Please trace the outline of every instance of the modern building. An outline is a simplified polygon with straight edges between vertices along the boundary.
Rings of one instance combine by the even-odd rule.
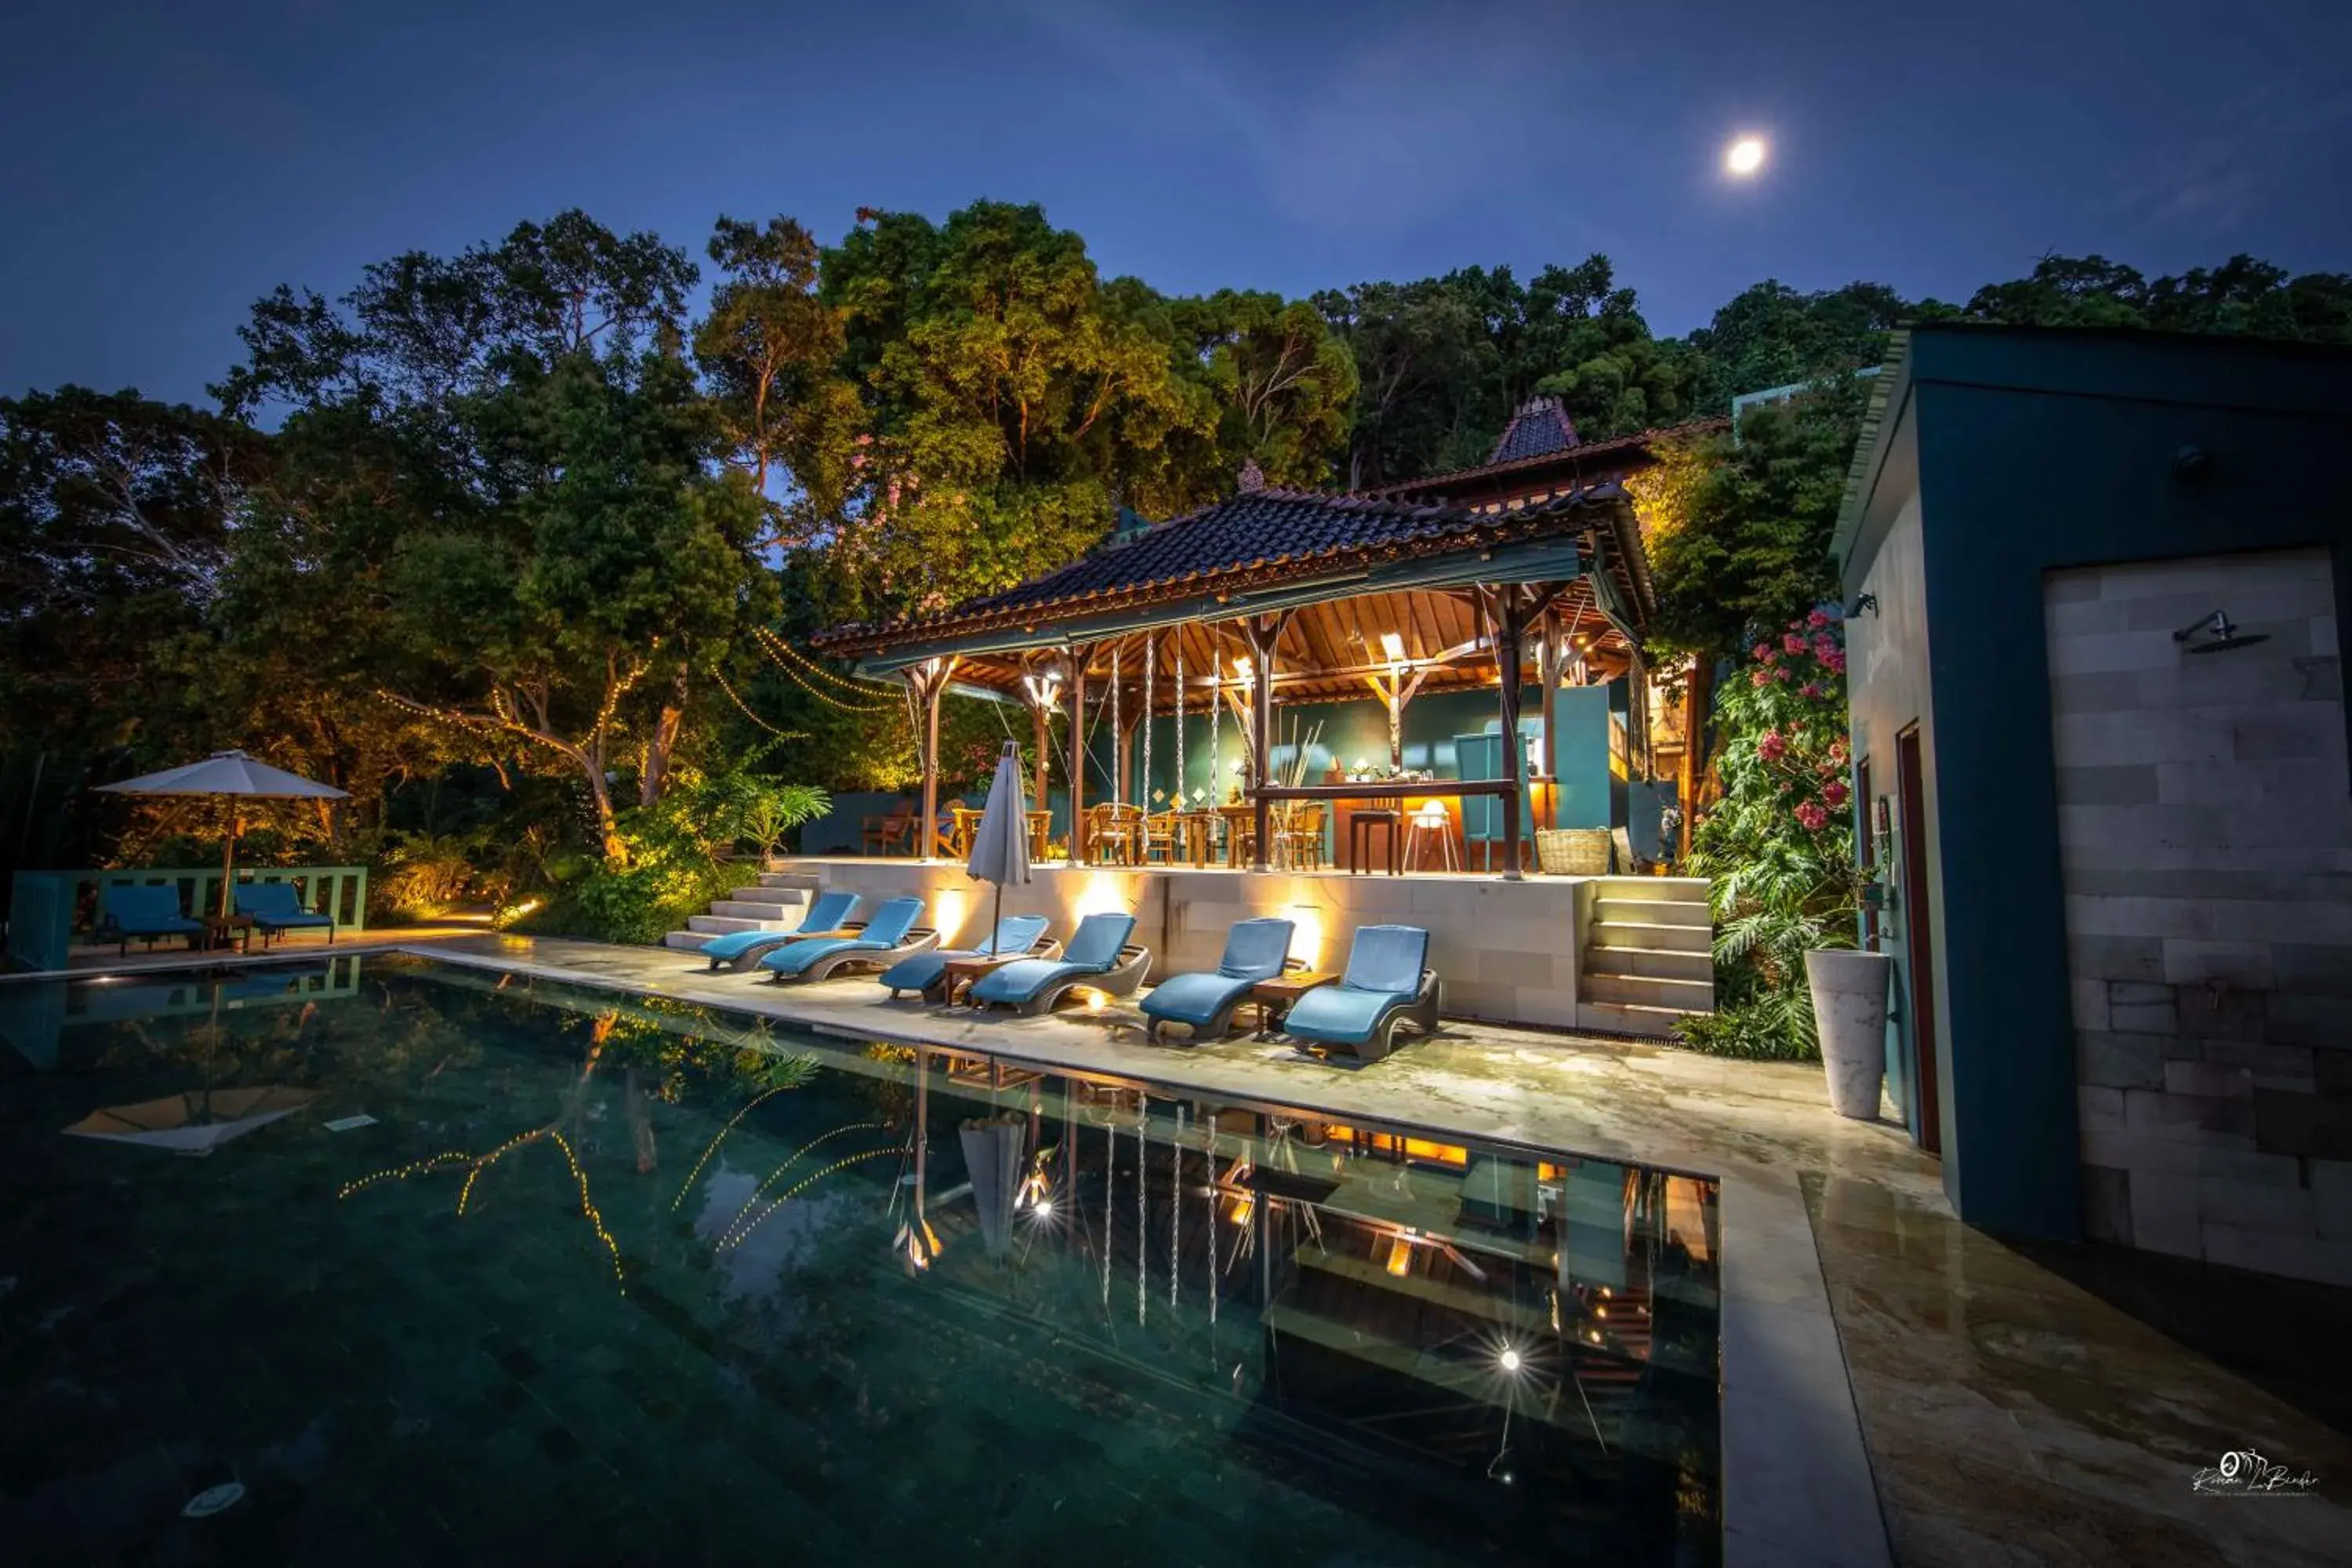
[[[2101,1240],[2304,1277],[2352,1283],[2352,795],[2343,684],[2352,557],[2352,352],[2291,343],[2119,331],[2063,331],[1937,325],[1900,334],[1876,390],[1833,546],[1846,587],[1858,844],[1887,888],[1865,934],[1898,961],[1888,1067],[1915,1139],[1942,1157],[1946,1189],[1963,1219],[2000,1230]]]

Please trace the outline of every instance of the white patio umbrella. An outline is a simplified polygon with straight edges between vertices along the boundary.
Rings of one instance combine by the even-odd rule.
[[[185,1155],[204,1156],[222,1144],[303,1108],[316,1098],[316,1091],[275,1086],[235,1089],[191,1091],[145,1102],[103,1108],[63,1130],[68,1135],[160,1148]]]
[[[99,792],[146,796],[224,796],[265,799],[346,799],[348,792],[262,763],[239,749],[218,752],[201,762],[96,787]],[[231,910],[236,845],[242,829],[242,813],[234,813],[224,851],[224,872],[218,913],[226,918]]]
[[[1027,884],[1031,879],[1028,826],[1017,742],[1007,740],[995,770],[974,838],[968,871],[971,878],[993,883],[995,891],[990,933],[992,942],[1001,921],[1003,893],[1007,883]]]

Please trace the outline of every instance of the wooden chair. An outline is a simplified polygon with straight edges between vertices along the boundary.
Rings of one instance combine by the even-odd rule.
[[[1275,860],[1277,865],[1292,870],[1320,868],[1327,862],[1324,848],[1324,831],[1328,807],[1321,801],[1295,803],[1273,826]]]
[[[1162,864],[1175,864],[1181,857],[1185,828],[1179,813],[1171,811],[1146,815],[1142,822],[1141,858],[1148,864],[1156,857]]]
[[[973,839],[984,813],[982,809],[956,805],[950,807],[951,825],[948,837],[948,857],[958,859],[968,859],[971,856]]]
[[[870,856],[892,853],[911,841],[918,814],[917,809],[911,803],[902,801],[894,805],[887,816],[864,817],[861,835],[863,852]]]
[[[1085,838],[1087,860],[1097,864],[1134,865],[1139,858],[1143,826],[1143,812],[1139,806],[1125,804],[1105,803],[1087,808]]]

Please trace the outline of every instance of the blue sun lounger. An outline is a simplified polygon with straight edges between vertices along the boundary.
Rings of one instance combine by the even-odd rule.
[[[1049,922],[1045,917],[1015,916],[1003,919],[991,937],[975,948],[963,950],[931,949],[900,961],[877,977],[895,999],[903,992],[917,991],[931,1001],[948,1001],[944,993],[947,963],[953,958],[1018,954],[1049,957],[1058,954],[1058,944],[1045,940]]]
[[[904,897],[886,900],[877,909],[872,920],[857,936],[804,939],[789,943],[760,959],[760,966],[769,971],[773,983],[827,979],[835,970],[852,964],[887,966],[937,944],[937,931],[914,925],[924,909],[921,899]]]
[[[1130,995],[1139,986],[1150,963],[1149,949],[1127,943],[1136,923],[1133,916],[1122,913],[1100,913],[1085,916],[1061,959],[1022,959],[983,974],[966,994],[976,1007],[984,1004],[1009,1005],[1030,1016],[1050,1011],[1071,989],[1081,987],[1114,997]]]
[[[1230,930],[1220,964],[1214,972],[1179,973],[1159,984],[1142,1001],[1141,1009],[1148,1018],[1147,1039],[1160,1041],[1163,1026],[1172,1023],[1189,1026],[1191,1040],[1222,1038],[1228,1030],[1233,1013],[1259,982],[1278,977],[1285,971],[1295,922],[1282,918],[1260,918],[1236,922]]]
[[[1376,1061],[1390,1051],[1398,1024],[1411,1021],[1425,1035],[1436,1030],[1440,991],[1436,973],[1425,966],[1429,934],[1425,929],[1395,924],[1358,927],[1353,939],[1347,968],[1341,981],[1307,992],[1291,1006],[1282,1030],[1296,1041],[1351,1048],[1363,1062]]]
[[[102,889],[101,916],[94,933],[100,940],[120,940],[120,953],[126,954],[130,939],[145,940],[151,950],[157,942],[172,936],[186,936],[192,952],[199,947],[205,930],[202,922],[181,914],[178,889],[173,885],[109,884]]]
[[[267,945],[269,942],[291,930],[325,928],[331,946],[338,928],[332,915],[306,910],[293,883],[281,881],[240,885],[234,893],[235,912],[252,917]]]
[[[723,967],[740,971],[748,969],[768,952],[801,939],[804,934],[833,931],[850,925],[862,901],[857,894],[845,891],[823,892],[814,900],[800,925],[788,931],[750,930],[725,933],[704,944],[698,951],[709,959],[709,970],[716,972]]]

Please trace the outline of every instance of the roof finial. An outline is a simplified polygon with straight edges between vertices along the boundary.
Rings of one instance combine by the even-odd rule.
[[[1254,457],[1245,461],[1236,479],[1236,494],[1253,494],[1265,490],[1266,483],[1265,474]]]

